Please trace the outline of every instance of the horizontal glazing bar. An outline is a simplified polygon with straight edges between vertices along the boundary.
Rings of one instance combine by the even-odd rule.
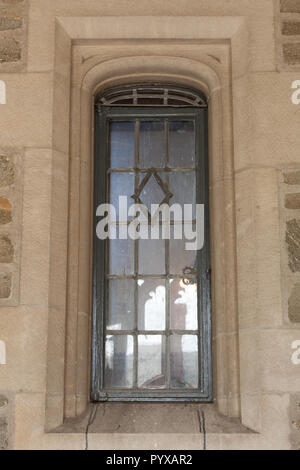
[[[151,170],[159,172],[165,172],[192,171],[196,172],[196,169],[192,167],[177,167],[173,168],[165,166],[166,167],[151,167]],[[132,173],[136,171],[142,173],[147,173],[149,170],[149,168],[127,168],[123,167],[125,168],[108,168],[107,171],[108,173],[121,172],[125,172]]]
[[[183,278],[191,280],[194,279],[196,280],[195,276],[190,275],[186,274],[173,274],[169,273],[171,274],[153,274],[123,275],[118,275],[106,274],[106,278],[109,279],[134,279],[132,280],[141,279],[147,279],[151,278],[162,279],[178,279]]]
[[[171,329],[169,330],[106,330],[106,334],[109,335],[130,335],[134,334],[139,335],[159,335],[163,336],[172,335],[191,335],[198,336],[198,331],[196,330],[181,330]]]

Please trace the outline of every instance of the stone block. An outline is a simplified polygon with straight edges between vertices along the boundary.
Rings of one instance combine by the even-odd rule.
[[[288,312],[289,320],[292,322],[300,322],[300,283],[296,283],[292,289],[288,302]]]
[[[8,236],[4,234],[0,234],[0,263],[10,263],[13,261],[14,251],[14,247],[12,242]]]
[[[280,11],[283,13],[300,13],[300,4],[299,0],[281,0],[280,3]]]
[[[284,174],[284,183],[290,185],[300,185],[300,171],[296,170],[298,171],[295,171],[287,173]]]
[[[4,225],[9,223],[12,219],[12,208],[11,204],[8,199],[4,197],[0,197],[0,225]]]
[[[289,262],[289,266],[292,272],[300,272],[300,219],[293,219],[288,221],[287,220],[286,235],[286,241],[288,250]]]
[[[8,186],[14,183],[15,174],[14,165],[10,158],[3,152],[1,152],[0,155],[0,186]]]
[[[287,44],[283,44],[283,54],[284,62],[288,64],[289,65],[296,65],[300,64],[300,43],[285,43]]]
[[[289,36],[294,35],[300,35],[300,22],[298,21],[286,21],[282,23],[282,34],[285,35]]]
[[[7,37],[3,36],[1,37],[0,48],[0,64],[5,63],[17,62],[21,60],[22,53],[21,52],[21,47],[20,42],[15,39],[11,37]]]
[[[293,194],[286,194],[285,197],[285,208],[290,209],[300,209],[300,193],[295,193]]]
[[[8,447],[8,426],[7,421],[5,417],[0,417],[0,451],[2,450],[6,450]]]
[[[23,19],[19,16],[11,12],[7,11],[3,11],[2,13],[0,9],[0,30],[0,31],[4,31],[17,29],[22,27],[23,21]]]
[[[290,427],[291,431],[290,436],[292,448],[292,450],[300,450],[300,394],[298,393],[296,394],[292,394],[290,397],[290,405],[289,409],[290,411],[289,415],[290,421]]]
[[[12,273],[0,273],[0,299],[6,299],[10,297],[12,284]]]

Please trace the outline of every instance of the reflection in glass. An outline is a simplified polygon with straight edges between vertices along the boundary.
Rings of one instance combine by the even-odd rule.
[[[133,319],[134,321],[134,281],[127,279],[115,279],[108,282],[109,286],[108,290],[109,294],[108,303],[108,308],[106,328],[109,330],[131,330],[134,326]]]
[[[171,329],[186,330],[197,330],[198,326],[197,303],[197,284],[196,279],[185,280],[191,283],[187,285],[183,282],[183,279],[172,279],[170,283],[170,323]]]
[[[138,330],[165,330],[165,281],[164,279],[146,279],[142,284],[138,282]]]
[[[165,337],[158,335],[138,335],[138,386],[145,388],[159,388],[165,386]]]
[[[164,125],[164,121],[145,121],[140,123],[139,146],[139,168],[149,168],[153,167],[158,168],[165,166],[165,146]]]
[[[191,121],[169,121],[169,167],[188,167],[192,168],[195,164],[195,146],[194,123]]]
[[[118,275],[122,275],[133,274],[134,268],[134,241],[130,238],[123,240],[118,239],[118,226],[117,229],[117,239],[109,239],[109,274]]]
[[[139,274],[165,274],[165,240],[150,240],[139,240]]]
[[[109,335],[106,337],[105,348],[105,387],[109,388],[120,387],[133,387],[133,337],[130,335]]]
[[[170,362],[171,384],[172,388],[198,388],[198,339],[196,335],[170,335]]]
[[[134,134],[135,130],[135,122],[111,122],[110,127],[110,166],[113,168],[134,168],[134,156],[135,138]]]

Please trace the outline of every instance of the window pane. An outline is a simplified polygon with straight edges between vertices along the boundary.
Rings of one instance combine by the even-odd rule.
[[[134,325],[134,280],[123,279],[121,280],[110,280],[108,290],[109,294],[108,303],[108,311],[106,328],[110,330],[129,330],[133,329]]]
[[[135,122],[111,122],[110,127],[110,166],[113,168],[134,168],[134,158],[135,138],[134,134],[135,128]]]
[[[196,179],[194,171],[175,171],[169,173],[169,188],[173,195],[170,201],[170,204],[180,204],[183,211],[184,207],[184,204],[192,204],[192,218],[195,218],[196,187]]]
[[[194,129],[194,125],[193,121],[170,121],[169,124],[169,167],[188,167],[193,168],[195,165],[195,150]]]
[[[138,279],[138,326],[139,330],[164,330],[165,328],[165,279]]]
[[[138,383],[139,387],[148,388],[159,388],[165,386],[165,337],[158,335],[138,335]]]
[[[134,173],[124,172],[125,173],[113,172],[110,175],[110,202],[114,207],[116,211],[116,215],[119,216],[119,196],[127,196],[127,207],[134,203],[132,196],[134,192]]]
[[[138,240],[139,250],[139,274],[165,274],[165,240]]]
[[[133,387],[133,336],[129,335],[110,335],[106,337],[105,348],[105,385],[107,388],[120,387]]]
[[[118,228],[117,226],[117,239],[109,239],[109,274],[118,275],[124,275],[133,274],[134,270],[134,241],[129,238],[125,240],[118,240]]]
[[[159,168],[165,166],[165,157],[166,153],[165,146],[164,121],[148,121],[146,122],[140,122],[139,145],[139,167],[142,168],[152,168],[150,167]]]
[[[139,195],[141,201],[147,208],[151,215],[151,204],[161,204],[164,200],[166,196],[166,192],[164,190],[161,186],[161,182],[160,184],[152,173]],[[139,175],[139,185],[143,185],[143,183],[147,177],[144,172]],[[163,172],[159,172],[158,175],[161,179],[164,184],[165,182],[165,176]]]
[[[171,383],[172,388],[198,388],[198,339],[196,335],[171,335],[170,340],[170,361]]]
[[[174,239],[174,226],[171,226],[170,233],[169,252],[170,256],[169,263],[170,267],[169,270],[171,274],[178,274],[183,275],[185,269],[194,270],[197,266],[197,250],[186,250],[186,243],[194,242],[194,240],[188,240],[184,238],[184,228],[182,228],[182,239]],[[188,226],[191,230],[191,232],[195,232],[195,226],[189,225]]]
[[[170,325],[171,329],[186,330],[197,330],[198,325],[197,304],[197,281],[195,277],[194,279],[170,279]]]

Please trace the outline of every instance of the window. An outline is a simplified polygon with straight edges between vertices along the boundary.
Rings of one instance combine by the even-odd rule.
[[[95,161],[94,172],[95,210],[102,207],[95,217],[94,238],[92,382],[91,398],[95,401],[212,401],[210,330],[210,280],[207,133],[207,107],[205,99],[200,93],[175,87],[149,86],[137,86],[111,90],[97,99],[95,109]],[[195,233],[198,204],[204,206],[204,246],[187,250],[188,234]],[[164,232],[162,212],[166,205],[171,207],[169,231]],[[99,226],[103,227],[110,216],[110,236],[106,237],[107,231],[99,237]],[[140,212],[130,212],[132,204],[139,204]],[[139,225],[135,223],[137,214],[141,216]]]

